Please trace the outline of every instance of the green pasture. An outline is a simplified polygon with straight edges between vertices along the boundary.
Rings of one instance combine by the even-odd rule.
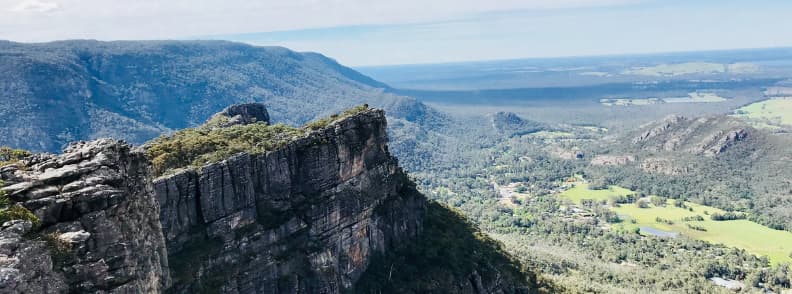
[[[690,237],[714,243],[743,249],[754,254],[768,257],[772,264],[785,263],[792,263],[792,233],[785,231],[775,230],[748,220],[714,221],[708,216],[713,213],[724,213],[721,209],[689,202],[685,202],[683,207],[674,207],[673,200],[669,200],[665,206],[657,207],[649,203],[649,208],[640,208],[635,204],[624,204],[610,208],[623,218],[622,222],[614,225],[613,229],[631,231],[641,227],[648,227],[660,230],[674,232]],[[603,190],[589,190],[587,184],[582,183],[558,195],[561,197],[579,204],[582,199],[607,200],[615,196],[624,196],[636,193],[627,189],[616,186],[612,186]],[[704,221],[697,221],[693,220],[685,221],[686,217],[690,218],[702,215]],[[707,231],[703,231],[690,228],[687,224],[700,227]],[[671,221],[671,224],[657,221],[657,218]]]
[[[748,119],[750,121],[758,121],[768,125],[783,125],[792,126],[792,98],[777,98],[754,103],[741,108],[735,111],[737,117]]]

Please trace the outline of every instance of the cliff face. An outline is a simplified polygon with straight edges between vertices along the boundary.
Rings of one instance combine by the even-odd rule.
[[[483,240],[471,225],[438,205],[427,214],[428,204],[388,151],[384,111],[368,109],[333,122],[263,154],[239,153],[225,160],[153,179],[143,147],[135,149],[120,141],[104,140],[71,144],[62,155],[35,155],[16,165],[0,167],[0,178],[6,185],[3,190],[14,205],[21,205],[36,215],[36,219],[7,221],[0,229],[0,293],[272,293],[413,292],[502,293],[527,292],[527,282],[497,247]],[[452,248],[454,261],[436,254]],[[394,274],[394,267],[414,270]],[[243,122],[250,113],[243,112],[238,119]],[[447,262],[453,262],[455,271],[448,270]],[[425,226],[432,231],[423,234]],[[420,281],[408,286],[410,280]]]
[[[130,150],[128,145],[111,140],[100,140],[89,143],[78,143],[70,145],[61,156],[40,155],[29,158],[24,166],[8,166],[1,169],[0,175],[7,185],[4,189],[12,201],[19,203],[34,213],[41,222],[34,227],[30,221],[11,221],[4,224],[0,237],[0,293],[91,293],[96,292],[141,293],[159,292],[169,285],[167,255],[158,215],[158,206],[150,180],[148,164],[142,153]]]
[[[154,187],[161,206],[160,217],[169,252],[174,283],[171,289],[175,292],[189,293],[220,286],[223,293],[337,293],[352,286],[366,269],[371,255],[387,251],[420,232],[425,202],[414,190],[388,150],[383,111],[368,111],[338,122],[331,127],[313,133],[278,150],[260,155],[240,154],[221,162],[205,166],[198,171],[190,170],[155,180]]]

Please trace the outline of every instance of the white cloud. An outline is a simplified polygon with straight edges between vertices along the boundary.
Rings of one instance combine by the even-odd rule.
[[[439,21],[498,11],[584,7],[615,5],[637,2],[642,0],[446,0],[268,0],[259,1],[239,0],[65,0],[18,0],[0,0],[0,18],[0,38],[21,41],[41,41],[76,38],[115,39],[155,39],[253,32],[259,32],[354,25],[393,24]],[[58,10],[44,18],[31,13],[18,12],[43,12]]]
[[[58,3],[52,2],[48,2],[37,0],[24,0],[11,8],[10,11],[15,12],[48,12],[53,11],[59,8]]]

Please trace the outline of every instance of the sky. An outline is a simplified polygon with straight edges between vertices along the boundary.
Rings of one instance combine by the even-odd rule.
[[[401,0],[264,0],[260,1],[234,0],[215,1],[198,0],[0,0],[0,39],[22,42],[40,42],[69,39],[130,40],[175,39],[224,39],[259,45],[284,46],[294,50],[319,52],[350,66],[409,64],[523,58],[625,54],[792,46],[792,1],[782,0]]]

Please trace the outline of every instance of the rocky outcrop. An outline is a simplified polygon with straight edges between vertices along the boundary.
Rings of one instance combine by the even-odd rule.
[[[262,104],[258,103],[247,103],[245,104],[238,104],[230,106],[219,113],[210,118],[209,122],[214,127],[219,127],[221,128],[236,125],[242,125],[260,122],[269,124],[270,120],[266,107]]]
[[[239,153],[219,162],[153,179],[149,162],[142,147],[135,149],[120,141],[102,140],[72,144],[60,155],[34,155],[15,165],[0,168],[0,178],[8,185],[2,188],[13,202],[23,206],[37,216],[37,221],[17,220],[7,222],[0,227],[0,293],[338,293],[354,291],[356,284],[378,256],[392,255],[401,248],[414,247],[426,224],[428,202],[415,188],[388,149],[384,111],[370,109],[337,120],[322,129],[310,132],[274,150],[261,154]],[[463,263],[472,265],[470,273],[443,282],[460,286],[458,290],[444,289],[460,293],[502,293],[525,292],[527,283],[518,273],[505,277],[479,274],[478,267],[485,273],[497,272],[508,259],[498,261],[480,260]],[[246,106],[241,112],[230,108],[226,117],[239,117],[239,123],[263,121],[262,113]],[[481,242],[473,231],[464,231],[466,242]]]
[[[69,288],[62,272],[54,270],[52,257],[49,245],[46,241],[27,238],[25,236],[31,232],[33,225],[30,221],[17,220],[4,223],[0,231],[0,293],[57,293],[64,292]]]
[[[636,160],[634,156],[630,155],[596,155],[591,161],[591,165],[608,166],[619,166],[628,164]]]
[[[721,131],[711,135],[700,143],[697,148],[702,153],[708,155],[717,155],[725,151],[736,143],[744,140],[750,135],[746,128],[736,128],[733,129]]]
[[[738,143],[751,137],[752,129],[744,123],[736,119],[723,116],[711,116],[692,119],[676,116],[671,116],[659,122],[645,126],[643,131],[632,139],[633,144],[643,150],[655,152],[683,151],[687,153],[699,155],[714,156],[721,154]]]
[[[653,126],[649,126],[648,130],[642,132],[639,136],[636,137],[631,141],[635,144],[637,144],[648,140],[662,135],[676,126],[688,120],[687,118],[680,116],[672,115],[665,118],[661,121],[657,123]],[[645,125],[644,128],[647,128]]]
[[[647,158],[642,161],[640,165],[641,169],[645,171],[650,173],[670,175],[675,176],[684,175],[688,174],[692,172],[692,168],[685,163],[684,162],[676,161],[671,158],[658,158],[655,157],[651,158]]]
[[[384,112],[372,110],[342,120],[327,128],[297,140],[278,150],[258,155],[240,154],[221,162],[158,179],[153,183],[161,205],[160,218],[167,243],[174,276],[173,292],[190,293],[218,287],[225,293],[337,293],[352,286],[367,267],[370,256],[387,251],[415,236],[420,232],[425,202],[415,190],[388,151]],[[198,249],[194,244],[206,244]]]
[[[28,222],[11,221],[4,224],[0,243],[13,244],[1,253],[7,261],[0,270],[4,274],[0,289],[21,293],[149,293],[162,291],[169,286],[167,255],[158,215],[159,207],[154,195],[147,162],[142,153],[134,151],[126,144],[112,139],[71,144],[61,156],[43,155],[31,157],[21,166],[3,169],[2,179],[8,184],[4,189],[10,199],[22,205],[35,214],[41,222],[35,228]]]

